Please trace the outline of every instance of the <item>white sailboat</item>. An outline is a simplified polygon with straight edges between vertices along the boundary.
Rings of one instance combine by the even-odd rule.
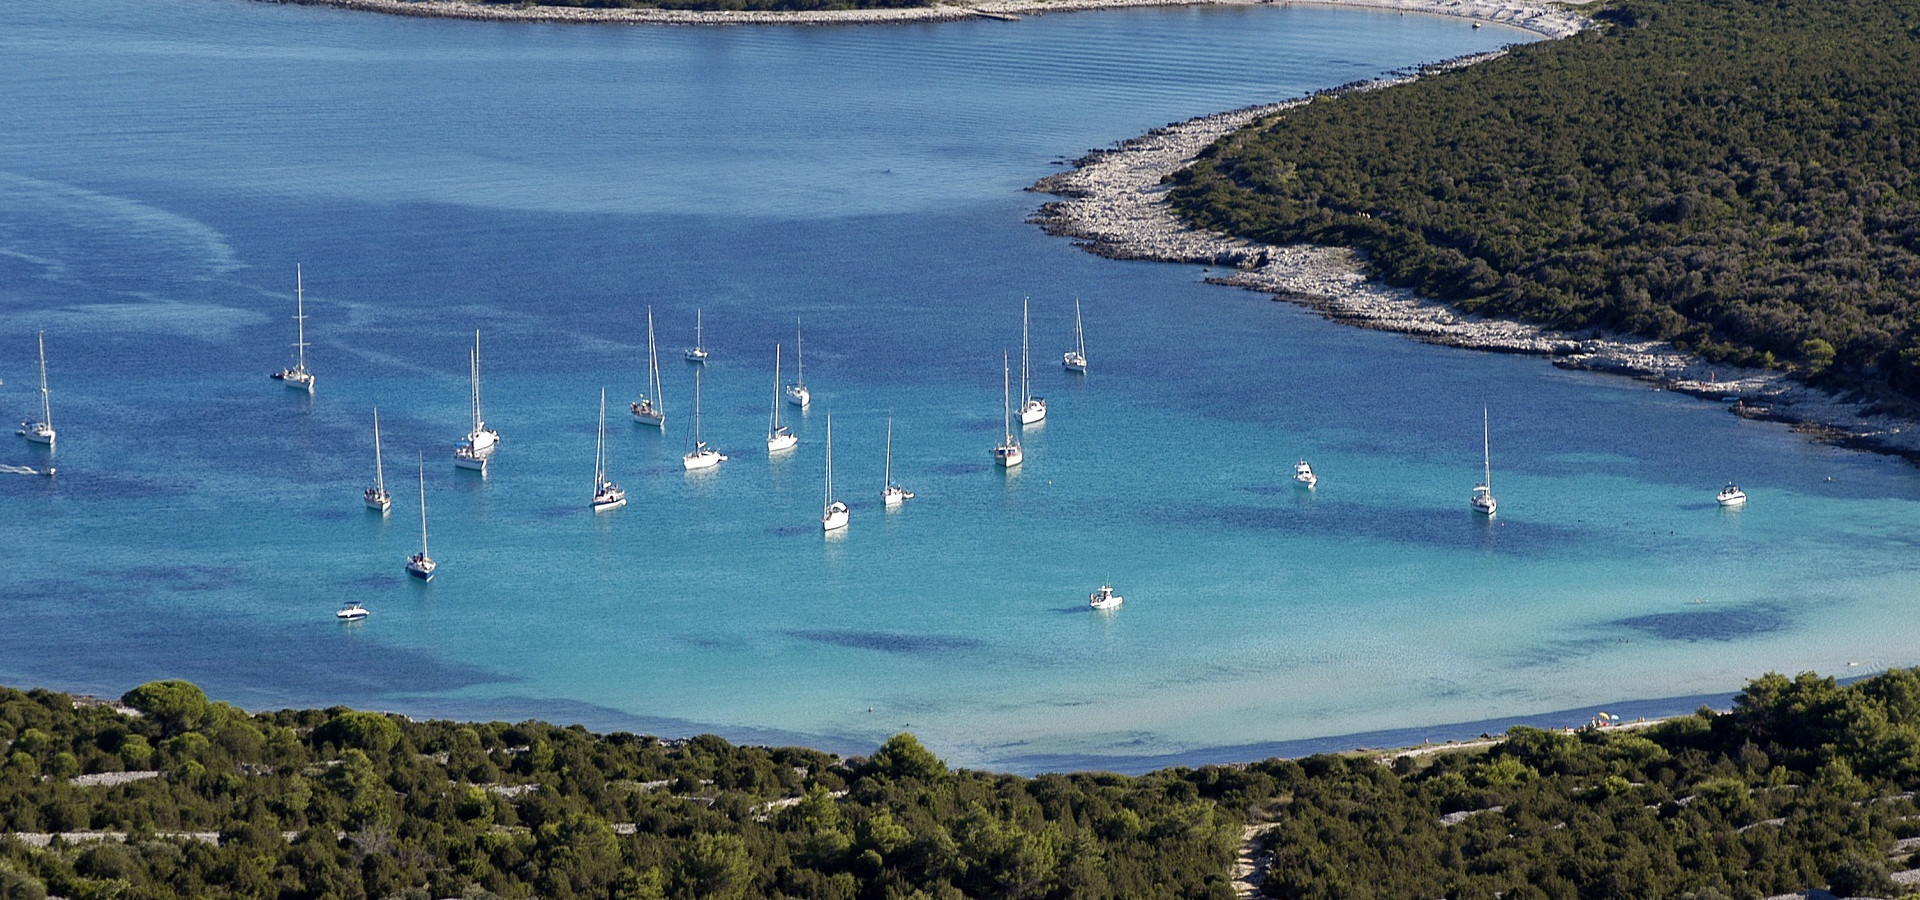
[[[664,426],[664,413],[652,311],[649,305],[648,312],[648,347],[649,375],[647,393],[641,396],[637,401],[630,403],[630,410],[633,418],[639,423],[659,427]]]
[[[797,320],[796,325],[796,381],[786,387],[786,394],[789,402],[804,409],[810,405],[810,393],[804,381],[804,363],[803,346],[801,332]]]
[[[1023,333],[1022,340],[1023,354],[1022,383],[1023,403],[1018,411],[1020,420],[1023,426],[1035,424],[1044,420],[1047,412],[1044,398],[1031,396],[1029,352],[1028,301],[1023,298]]]
[[[1070,372],[1085,373],[1087,364],[1084,337],[1081,319],[1080,301],[1076,297],[1075,304],[1076,311],[1075,340],[1075,349],[1063,353],[1063,366],[1065,370]]]
[[[384,485],[384,476],[377,408],[375,408],[373,416],[376,457],[376,484],[363,492],[365,505],[384,514],[390,511],[392,503],[390,495]]]
[[[995,461],[1002,467],[1009,469],[1020,465],[1023,460],[1023,452],[1011,429],[1012,416],[1010,398],[1010,363],[1003,353],[1003,405],[1005,413],[1005,436],[1002,444],[995,447],[994,452]]]
[[[829,414],[827,422],[825,478],[823,514],[821,520],[823,531],[830,532],[847,527],[850,517],[850,511],[846,503],[835,500],[833,496],[832,465],[832,422]]]
[[[1296,464],[1293,480],[1300,485],[1312,489],[1317,483],[1317,476],[1308,462],[1303,459]]]
[[[684,357],[688,362],[700,364],[704,364],[709,358],[709,352],[704,348],[703,337],[703,311],[696,310],[696,341],[694,346],[684,351]]]
[[[1484,472],[1483,481],[1474,488],[1470,501],[1470,505],[1474,512],[1491,517],[1497,513],[1497,502],[1491,491],[1490,462],[1490,432],[1487,409],[1483,407],[1483,456]]]
[[[682,457],[684,468],[689,471],[713,468],[721,462],[726,461],[728,457],[707,445],[701,437],[701,371],[696,369],[696,400],[694,420],[694,448]]]
[[[894,482],[891,476],[891,444],[892,422],[891,416],[888,421],[887,440],[885,469],[884,506],[889,509],[900,506],[905,500],[912,499],[915,494]]]
[[[1110,584],[1103,584],[1099,589],[1089,595],[1089,605],[1092,610],[1109,610],[1117,608],[1124,602],[1123,598],[1115,593]]]
[[[424,487],[424,452],[420,459],[420,500],[422,535],[422,547],[420,552],[409,557],[406,566],[407,575],[422,581],[431,581],[438,564],[428,555],[427,517]]]
[[[778,416],[780,404],[780,346],[776,344],[776,365],[770,423],[767,439],[767,447],[770,455],[792,450],[797,444],[797,437],[789,427],[780,424]]]
[[[304,338],[304,326],[303,281],[300,266],[296,265],[296,305],[297,340],[294,346],[296,350],[296,361],[294,366],[271,374],[271,378],[283,381],[288,387],[305,391],[312,394],[316,378],[305,366],[304,351],[308,344]]]
[[[480,332],[476,330],[474,347],[470,354],[471,390],[471,429],[465,440],[455,448],[454,458],[456,466],[485,473],[487,464],[497,448],[499,437],[498,433],[487,427],[483,419],[480,386]]]
[[[44,345],[44,332],[41,332],[38,339],[39,349],[40,397],[42,404],[42,415],[38,421],[23,422],[18,433],[30,442],[54,446],[56,441],[56,431],[51,424],[50,403]]]
[[[596,453],[596,468],[591,506],[592,510],[596,513],[607,511],[618,508],[626,503],[626,493],[616,484],[607,479],[605,459],[605,390],[603,386],[600,401],[600,409]]]

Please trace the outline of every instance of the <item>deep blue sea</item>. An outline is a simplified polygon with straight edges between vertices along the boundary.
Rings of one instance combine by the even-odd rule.
[[[580,722],[596,728],[808,744],[855,754],[911,729],[951,763],[1019,771],[1084,765],[1126,769],[1474,732],[1521,720],[1575,725],[1592,711],[1682,712],[1770,669],[1847,675],[1920,662],[1920,476],[1907,463],[1823,447],[1720,406],[1527,358],[1464,352],[1336,325],[1261,295],[1203,284],[1203,267],[1103,261],[1024,223],[1043,198],[1022,189],[1083,152],[1189,116],[1274,100],[1531,37],[1454,19],[1304,6],[1127,10],[921,26],[688,28],[514,25],[407,19],[232,0],[11,0],[0,13],[0,410],[9,423],[38,414],[35,333],[45,333],[58,455],[0,434],[0,466],[58,467],[58,478],[0,473],[0,683],[116,695],[145,680],[183,676],[248,709],[346,704],[425,715]],[[1017,474],[996,470],[1002,352],[1019,353],[1021,300],[1031,297],[1035,390],[1052,405]],[[770,461],[763,450],[776,341],[790,354],[798,320],[814,402],[794,455]],[[468,417],[467,350],[482,331],[485,410],[503,443],[485,479],[450,464]],[[733,457],[715,472],[684,474],[695,374],[683,360],[698,310],[705,321],[704,436]],[[669,424],[663,434],[624,415],[644,383],[647,308],[659,327]],[[589,513],[598,391],[609,390],[611,474],[632,496],[623,510]],[[296,264],[304,271],[312,398],[265,377],[290,362]],[[825,416],[835,417],[835,483],[854,514],[844,535],[820,534]],[[437,579],[422,586],[401,571],[418,542],[417,460],[422,454]],[[377,405],[395,508],[386,518],[363,509]],[[1476,519],[1465,501],[1481,470],[1481,408],[1490,410],[1497,519]],[[879,505],[887,418],[893,418],[895,476],[919,495],[891,514]],[[1081,300],[1091,373],[1061,371]],[[1127,598],[1109,615],[1084,606],[1104,580]],[[1731,478],[1753,499],[1730,513],[1712,495]],[[1301,457],[1323,478],[1310,494],[1288,482]],[[343,628],[332,613],[351,600],[373,613]]]

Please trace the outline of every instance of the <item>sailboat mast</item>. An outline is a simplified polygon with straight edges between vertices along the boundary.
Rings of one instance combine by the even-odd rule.
[[[796,384],[804,387],[804,361],[803,340],[800,325],[800,321],[796,318]]]
[[[1029,302],[1028,298],[1023,298],[1023,334],[1022,339],[1023,357],[1022,380],[1023,404],[1023,417],[1026,412],[1025,405],[1031,400],[1029,376],[1029,342],[1028,309]]]
[[[891,438],[892,420],[890,416],[888,422],[885,469],[885,488],[891,489],[893,483],[891,479]]]
[[[599,422],[597,436],[594,490],[597,492],[604,479],[604,449],[605,427],[605,391],[604,386],[601,391]]]
[[[1005,421],[1005,444],[1012,445],[1010,401],[1010,363],[1003,352],[1003,402]]]
[[[1490,426],[1487,408],[1483,406],[1483,452],[1484,474],[1485,483],[1490,492],[1491,487],[1490,468]]]
[[[648,309],[649,333],[649,373],[650,383],[649,388],[650,396],[655,412],[663,414],[664,408],[661,396],[659,369],[654,333],[653,315],[650,305]]]
[[[1081,315],[1080,301],[1076,297],[1076,349],[1084,362],[1085,350],[1084,336]]]
[[[698,451],[703,443],[701,439],[701,370],[696,367],[696,392],[695,427],[695,450]]]
[[[696,342],[695,349],[704,349],[703,334],[703,310],[697,310],[696,315]]]
[[[422,557],[428,557],[428,546],[427,515],[424,488],[424,452],[420,456],[420,471],[419,475],[422,536]]]
[[[480,366],[480,331],[476,330],[474,347],[470,355],[470,359],[472,403],[472,427],[475,432],[479,431],[483,425],[479,376]]]
[[[50,403],[44,346],[44,332],[40,332],[38,341],[39,351],[39,360],[40,390],[43,408],[41,422],[51,429]]]
[[[386,493],[384,486],[383,463],[382,458],[377,406],[374,410],[374,433],[376,445],[376,470],[377,490],[383,497]]]
[[[830,511],[832,504],[832,424],[830,413],[827,420],[825,480],[823,511]]]
[[[303,373],[307,370],[304,361],[304,350],[307,344],[304,338],[304,322],[303,287],[303,277],[300,264],[296,264],[296,287],[297,309],[296,319],[297,327],[297,340],[296,344],[297,356],[296,370]]]
[[[772,438],[778,429],[778,411],[780,404],[780,345],[776,344],[776,367],[774,375],[771,416],[769,430],[769,438]]]

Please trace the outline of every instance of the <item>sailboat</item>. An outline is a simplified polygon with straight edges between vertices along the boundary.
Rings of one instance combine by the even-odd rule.
[[[455,466],[485,473],[487,464],[497,447],[499,434],[485,425],[482,413],[480,386],[480,332],[476,330],[474,347],[470,354],[471,390],[471,429],[465,440],[455,448]]]
[[[885,484],[883,496],[885,507],[890,509],[899,506],[906,500],[915,497],[914,493],[895,483],[891,477],[891,445],[892,419],[888,418],[888,425],[885,470]]]
[[[829,414],[827,422],[824,504],[824,510],[821,520],[823,532],[830,532],[847,527],[850,517],[850,511],[846,503],[833,499],[832,462],[832,422]]]
[[[303,282],[300,266],[296,265],[296,305],[297,340],[294,346],[296,350],[296,362],[294,366],[271,374],[271,378],[283,381],[288,387],[303,390],[311,394],[314,388],[315,377],[305,366],[304,351],[308,343],[304,338],[304,325]]]
[[[1012,416],[1010,398],[1010,363],[1003,353],[1003,403],[1005,414],[1005,434],[1004,441],[994,449],[994,458],[1001,467],[1010,469],[1021,464],[1023,460],[1023,453],[1011,430]]]
[[[45,351],[44,346],[44,331],[39,334],[39,360],[40,394],[42,405],[42,414],[39,421],[23,422],[18,433],[31,442],[54,446],[56,439],[56,432],[51,424],[50,405],[50,394],[48,388]]]
[[[704,348],[703,339],[703,311],[696,310],[696,341],[694,346],[684,351],[684,357],[688,362],[700,364],[704,364],[709,358],[709,352]]]
[[[1497,513],[1497,502],[1491,492],[1490,483],[1490,429],[1487,410],[1483,406],[1483,451],[1484,477],[1482,482],[1474,487],[1470,502],[1474,512],[1491,517]]]
[[[797,436],[787,427],[779,423],[778,414],[780,403],[780,346],[776,344],[776,365],[771,415],[767,444],[769,454],[775,454],[793,449],[797,444]]]
[[[596,469],[591,506],[592,510],[597,513],[615,509],[625,504],[626,500],[625,492],[616,484],[608,480],[606,475],[605,452],[605,391],[604,386],[601,393],[598,433],[596,451]]]
[[[1023,403],[1018,411],[1020,420],[1023,426],[1039,423],[1044,420],[1047,412],[1044,399],[1032,396],[1030,383],[1028,311],[1028,302],[1023,298],[1023,333],[1022,340],[1023,354],[1022,383]]]
[[[786,387],[786,394],[789,402],[804,409],[810,405],[810,392],[804,382],[804,368],[803,345],[798,320],[796,326],[796,381]]]
[[[364,492],[365,504],[368,508],[377,510],[384,514],[390,511],[392,503],[390,495],[384,486],[384,477],[377,407],[374,411],[374,435],[376,454],[376,485],[368,488]]]
[[[728,459],[727,456],[708,446],[701,438],[701,371],[696,369],[696,400],[694,420],[694,449],[683,456],[683,464],[686,470],[701,470],[711,468]]]
[[[438,565],[428,554],[426,503],[424,489],[424,452],[420,458],[420,500],[422,535],[422,547],[420,552],[409,557],[406,566],[407,575],[422,581],[430,581]]]
[[[664,413],[652,311],[649,305],[648,312],[648,344],[649,376],[647,392],[634,402],[630,403],[631,416],[641,424],[663,427],[664,421]]]
[[[1063,366],[1065,370],[1070,372],[1085,373],[1087,364],[1084,337],[1081,320],[1080,302],[1076,297],[1075,304],[1076,313],[1075,340],[1075,349],[1063,353]]]

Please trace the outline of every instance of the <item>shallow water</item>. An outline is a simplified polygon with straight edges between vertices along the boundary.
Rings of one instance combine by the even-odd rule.
[[[57,479],[0,472],[1,681],[115,695],[152,677],[186,677],[248,708],[330,704],[804,743],[855,753],[910,728],[953,763],[1014,769],[1149,765],[1492,728],[1507,717],[1579,723],[1595,705],[1647,713],[1688,709],[1768,669],[1846,674],[1913,662],[1919,484],[1906,464],[1826,448],[1699,401],[1530,359],[1450,350],[1328,324],[1305,310],[1203,283],[1203,268],[1102,261],[1023,223],[1042,198],[1021,189],[1084,151],[1182,117],[1286,97],[1527,37],[1444,18],[1310,7],[1136,10],[891,28],[629,28],[441,22],[217,0],[20,2],[0,32],[0,79],[10,86],[0,150],[0,416],[36,410],[33,333],[46,330],[59,440]],[[598,389],[624,404],[644,383],[646,307],[660,326],[669,428],[609,421],[612,470],[631,502],[604,516],[588,513]],[[1013,475],[993,468],[1000,353],[1019,353],[1021,297],[1033,297],[1034,382],[1053,410]],[[797,453],[769,462],[763,449],[776,341],[790,354],[798,318],[814,400]],[[487,415],[504,444],[485,480],[449,464],[467,416],[466,349],[481,329]],[[734,458],[706,476],[683,474],[694,372],[679,357],[699,308],[705,317],[704,435]],[[317,392],[311,400],[262,377],[288,362],[295,263],[303,265]],[[835,415],[835,483],[855,511],[844,536],[819,534],[825,414]],[[1491,408],[1497,520],[1469,514],[1482,405]],[[415,585],[400,568],[419,541],[416,454],[424,454],[436,580]],[[361,508],[378,405],[395,508],[385,519]],[[878,505],[887,417],[895,419],[895,475],[919,495],[893,514]],[[1091,374],[1062,373],[1075,296],[1084,301]],[[57,458],[8,436],[0,466],[47,466]],[[1127,599],[1110,615],[1085,610],[1086,593],[1109,579]],[[1712,494],[1734,478],[1754,497],[1744,511],[1719,510]],[[349,599],[374,610],[366,623],[339,627],[331,613]],[[1288,482],[1302,456],[1322,475],[1310,494]]]

